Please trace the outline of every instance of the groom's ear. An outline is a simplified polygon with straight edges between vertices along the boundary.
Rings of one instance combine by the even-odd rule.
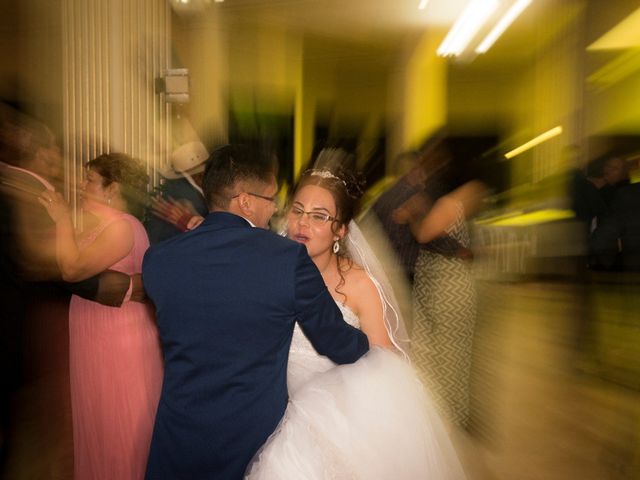
[[[249,214],[253,211],[252,207],[251,196],[244,192],[239,194],[237,199],[238,205],[244,217]]]

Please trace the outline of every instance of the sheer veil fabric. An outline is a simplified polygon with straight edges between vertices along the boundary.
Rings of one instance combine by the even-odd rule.
[[[406,327],[400,313],[400,307],[393,290],[391,283],[382,266],[357,223],[352,220],[348,226],[348,234],[346,240],[347,247],[349,254],[355,263],[361,265],[366,271],[378,290],[383,306],[383,316],[388,335],[397,349],[408,359],[410,351],[410,342]]]

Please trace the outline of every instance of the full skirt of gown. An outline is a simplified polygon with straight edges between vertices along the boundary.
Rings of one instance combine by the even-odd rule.
[[[256,456],[247,473],[247,480],[319,480],[340,479],[387,480],[391,479],[410,480],[429,478],[441,480],[464,479],[465,475],[444,425],[432,402],[408,361],[391,351],[376,346],[354,364],[335,366],[330,360],[315,353],[310,345],[306,347],[301,345],[299,329],[296,325],[288,369],[290,400],[286,413],[279,426]],[[353,313],[342,307],[346,320],[353,324]]]

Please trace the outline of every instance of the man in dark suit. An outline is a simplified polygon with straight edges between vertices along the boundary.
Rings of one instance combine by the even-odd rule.
[[[42,452],[27,448],[29,443],[19,436],[30,430],[34,436],[44,437],[53,430],[56,443],[65,438],[66,427],[55,428],[56,422],[36,420],[41,417],[31,411],[39,405],[38,398],[48,398],[48,413],[64,407],[66,401],[61,399],[58,406],[53,395],[60,391],[67,392],[69,388],[49,388],[43,378],[67,381],[68,352],[66,348],[69,293],[110,306],[121,306],[128,291],[132,291],[131,300],[143,300],[143,291],[139,275],[134,278],[120,272],[108,271],[78,283],[63,283],[56,259],[55,226],[47,212],[37,200],[45,190],[54,190],[62,168],[62,158],[51,131],[42,123],[4,104],[0,104],[0,304],[2,308],[0,312],[0,477],[13,477],[5,469],[11,458],[37,454],[41,465],[47,465]],[[21,415],[33,418],[31,430],[25,429],[17,420]],[[19,395],[20,402],[12,401]]]
[[[196,479],[239,480],[256,452],[278,425],[287,405],[286,370],[294,323],[298,322],[318,352],[338,363],[352,363],[368,350],[367,336],[344,322],[318,271],[303,246],[267,231],[268,222],[275,210],[276,181],[271,158],[247,147],[230,145],[215,151],[209,159],[203,185],[210,213],[198,228],[151,247],[143,262],[143,279],[148,294],[157,307],[157,320],[165,359],[165,374],[148,461],[146,479]]]

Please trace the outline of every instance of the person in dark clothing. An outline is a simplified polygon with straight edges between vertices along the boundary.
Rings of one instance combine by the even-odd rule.
[[[209,155],[203,144],[199,142],[191,142],[183,145],[172,153],[170,165],[160,172],[165,180],[159,190],[159,194],[152,202],[144,223],[151,244],[157,243],[189,229],[188,224],[189,219],[194,216],[203,217],[207,215],[207,207],[202,191],[202,179],[206,161]]]
[[[0,477],[4,472],[4,465],[11,454],[12,439],[16,430],[22,428],[11,421],[22,406],[14,403],[17,394],[24,391],[37,378],[66,370],[67,353],[64,344],[66,340],[66,310],[71,293],[110,306],[120,306],[126,299],[143,300],[144,293],[139,275],[131,277],[119,272],[107,271],[81,282],[63,282],[56,260],[55,226],[37,199],[43,191],[54,191],[62,168],[62,158],[51,131],[43,124],[5,105],[0,105],[0,303],[2,309],[0,321]]]
[[[421,249],[426,248],[446,256],[458,256],[462,258],[472,258],[471,251],[449,236],[444,235],[432,240],[427,244],[421,245],[417,242],[408,225],[397,222],[394,218],[394,212],[407,202],[418,212],[425,214],[431,204],[446,192],[442,178],[431,168],[434,164],[431,153],[440,139],[440,135],[435,135],[418,151],[411,151],[401,154],[397,161],[401,164],[408,161],[412,165],[406,173],[399,178],[397,182],[377,199],[371,208],[388,237],[399,262],[409,282],[413,283],[415,271],[415,264]]]

